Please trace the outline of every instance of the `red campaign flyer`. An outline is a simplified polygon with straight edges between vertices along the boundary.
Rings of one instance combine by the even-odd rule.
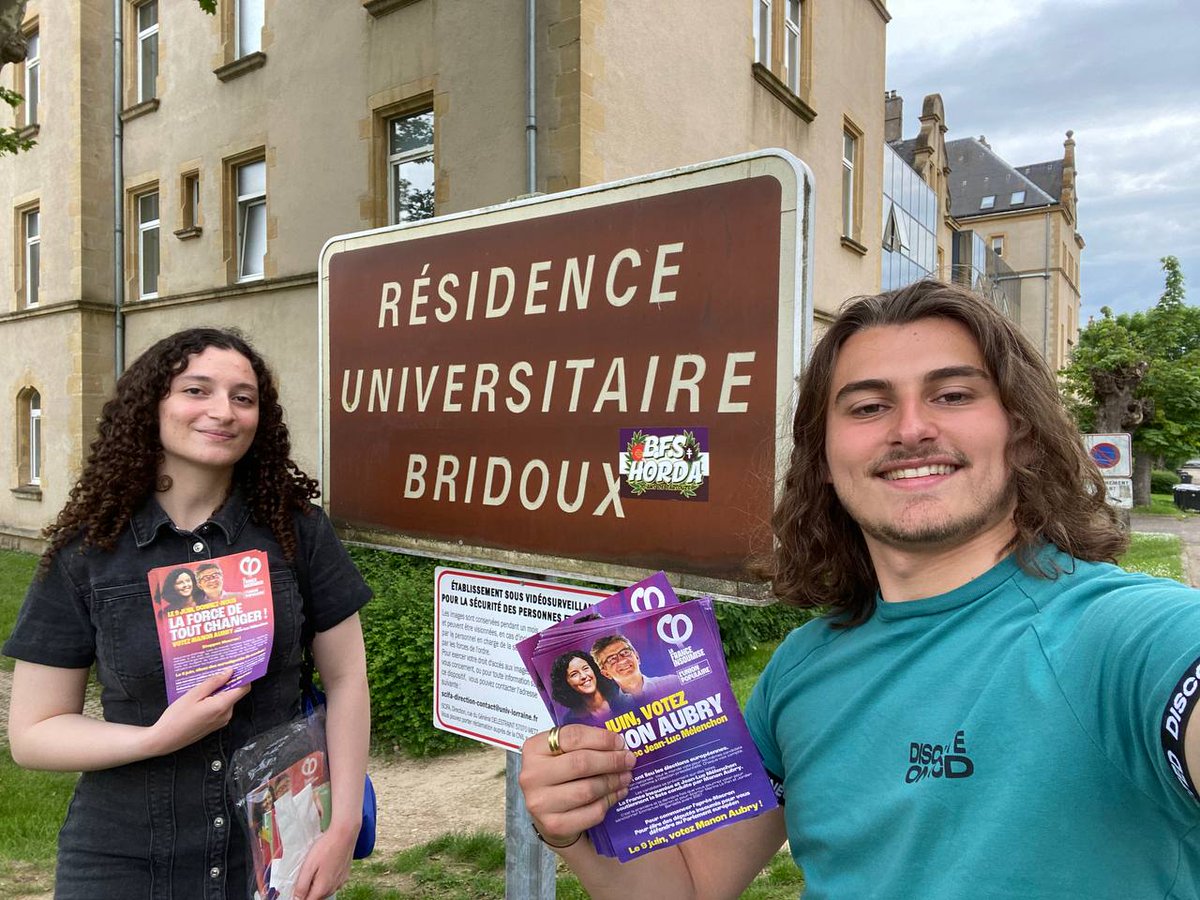
[[[214,559],[152,569],[147,575],[153,599],[169,704],[216,672],[230,668],[235,671],[225,689],[247,684],[265,673],[273,641],[273,604],[266,553],[255,549]]]
[[[313,751],[281,773],[262,783],[246,796],[246,810],[252,838],[251,845],[256,886],[256,897],[289,900],[293,895],[299,870],[308,852],[329,824],[331,815],[330,784],[323,751]]]

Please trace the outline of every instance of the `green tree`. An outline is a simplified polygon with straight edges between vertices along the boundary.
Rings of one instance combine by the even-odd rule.
[[[1159,459],[1172,463],[1194,454],[1200,445],[1200,308],[1186,305],[1183,274],[1178,259],[1170,255],[1161,260],[1165,276],[1165,289],[1156,305],[1147,310],[1115,316],[1106,306],[1101,319],[1091,322],[1082,332],[1070,365],[1061,372],[1081,430],[1100,432],[1131,432],[1134,448],[1134,499],[1136,504],[1148,504],[1152,461]]]

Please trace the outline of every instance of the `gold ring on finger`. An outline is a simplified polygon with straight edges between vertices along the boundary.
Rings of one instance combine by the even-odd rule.
[[[559,740],[559,726],[554,726],[549,731],[547,736],[549,751],[552,756],[562,755],[564,751],[561,746]]]

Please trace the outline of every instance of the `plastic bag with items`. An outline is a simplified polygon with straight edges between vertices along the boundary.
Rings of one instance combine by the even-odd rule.
[[[292,900],[296,879],[307,854],[329,824],[331,813],[331,796],[324,727],[324,707],[318,707],[312,714],[271,729],[234,753],[230,769],[231,792],[249,836],[252,876],[252,895],[258,900]]]

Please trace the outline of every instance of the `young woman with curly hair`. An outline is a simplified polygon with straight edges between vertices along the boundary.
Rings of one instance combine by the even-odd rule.
[[[49,545],[4,652],[16,658],[9,729],[12,757],[27,768],[82,771],[60,838],[55,890],[58,899],[250,897],[248,838],[225,787],[232,752],[260,733],[292,718],[299,710],[303,648],[309,644],[328,697],[327,731],[334,804],[331,825],[310,853],[300,875],[298,897],[325,898],[344,882],[359,825],[369,729],[369,704],[359,610],[371,596],[322,511],[311,503],[318,486],[290,460],[290,443],[274,377],[262,358],[237,332],[195,327],[156,342],[128,368],[105,407],[87,465],[47,536]],[[250,684],[228,689],[232,669],[212,676],[169,705],[147,572],[253,550],[267,553],[275,634],[265,674]],[[85,688],[93,662],[102,688],[103,720],[83,714]]]

